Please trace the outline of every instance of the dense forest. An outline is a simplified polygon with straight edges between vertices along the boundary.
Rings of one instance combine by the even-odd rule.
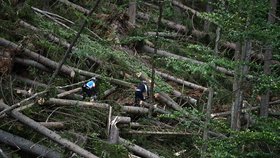
[[[59,157],[114,158],[142,158],[233,157],[266,157],[273,158],[280,157],[280,18],[280,3],[276,0],[0,0],[0,158],[16,157],[40,157],[55,158]],[[90,86],[89,83],[93,83],[97,95],[92,99],[92,93],[86,98],[84,86]],[[139,87],[144,86],[143,92]]]

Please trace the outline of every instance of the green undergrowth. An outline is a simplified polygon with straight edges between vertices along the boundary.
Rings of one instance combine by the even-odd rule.
[[[88,142],[87,144],[87,148],[91,151],[93,151],[96,155],[97,156],[103,158],[129,158],[128,152],[126,148],[121,145],[113,144],[109,144],[108,142],[101,140],[96,137],[96,135],[91,135],[93,136],[89,136]]]
[[[189,155],[196,155],[195,153],[199,151],[195,150],[192,144],[194,141],[193,137],[187,136],[169,136],[149,135],[126,135],[126,136],[131,142],[140,146],[156,154],[160,155],[160,157],[165,158],[174,158],[175,156],[174,154],[181,151],[186,150],[186,151],[182,153],[179,157],[183,158],[185,157],[189,157]]]
[[[277,157],[280,152],[279,148],[280,144],[279,143],[280,137],[279,120],[272,118],[265,119],[263,118],[255,118],[256,120],[255,124],[248,129],[237,132],[229,130],[229,127],[224,123],[220,123],[215,125],[215,130],[224,133],[229,133],[230,137],[223,139],[211,139],[207,142],[208,146],[207,155],[217,157]],[[215,122],[217,120],[212,120]],[[204,141],[200,143],[205,143]]]
[[[79,56],[91,55],[109,64],[114,64],[118,70],[119,71],[129,72],[134,75],[136,73],[141,72],[151,77],[150,73],[151,75],[150,69],[146,66],[140,61],[129,53],[123,51],[115,50],[111,49],[110,47],[103,44],[103,45],[98,42],[90,40],[88,36],[86,35],[82,35],[80,40],[78,44],[79,49],[73,53]],[[157,91],[168,91],[170,88],[158,77],[157,76],[156,81],[158,83],[158,87]]]

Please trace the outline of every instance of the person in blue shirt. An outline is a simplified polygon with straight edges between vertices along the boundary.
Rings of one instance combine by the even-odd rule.
[[[134,100],[135,105],[139,105],[140,103],[140,101],[144,101],[146,99],[144,94],[146,94],[147,97],[149,97],[149,88],[146,81],[144,80],[136,87],[135,92],[135,102]]]
[[[97,99],[97,95],[96,82],[97,81],[95,77],[92,78],[92,79],[84,84],[83,83],[82,90],[83,100],[87,98],[85,97],[90,97],[91,101],[93,101]]]

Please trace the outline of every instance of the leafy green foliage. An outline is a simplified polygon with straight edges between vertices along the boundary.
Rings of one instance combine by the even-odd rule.
[[[80,56],[91,55],[109,64],[114,64],[114,69],[118,69],[118,71],[130,72],[133,74],[140,72],[141,72],[149,76],[151,76],[151,74],[150,69],[146,66],[138,59],[134,57],[130,54],[126,52],[122,51],[114,50],[110,49],[106,44],[106,43],[101,44],[101,43],[94,41],[93,41],[86,35],[82,35],[80,40],[78,46],[79,49],[72,52],[78,56]],[[156,91],[167,91],[171,89],[169,86],[158,77],[156,77],[156,82],[157,86]],[[111,71],[114,72],[118,72],[116,71]]]
[[[128,152],[126,148],[120,145],[114,144],[110,144],[107,142],[101,140],[97,138],[95,137],[97,136],[91,136],[88,143],[90,150],[93,150],[96,155],[101,158],[128,158]]]
[[[278,76],[268,75],[270,76],[263,74],[261,75],[259,75],[256,83],[254,89],[255,93],[262,94],[268,90],[270,90],[272,92],[280,92],[280,82],[279,84],[280,77]]]
[[[213,139],[208,141],[208,154],[215,157],[274,157],[279,155],[279,146],[280,146],[279,142],[280,138],[279,131],[279,120],[275,119],[258,119],[253,127],[244,131],[237,132],[231,131],[226,131],[231,133],[230,137],[223,139]],[[223,125],[221,128],[226,129],[227,127]]]

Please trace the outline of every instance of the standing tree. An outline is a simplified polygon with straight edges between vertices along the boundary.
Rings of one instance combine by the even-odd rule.
[[[270,96],[270,89],[267,89],[261,97],[261,103],[260,112],[260,116],[267,117],[268,115],[269,98]],[[271,68],[270,70],[272,55],[272,46],[268,44],[266,51],[265,49],[264,60],[264,65],[263,70],[264,68],[264,74],[269,76],[271,73]],[[268,15],[268,23],[274,24],[273,23],[275,22],[275,18],[274,15],[276,15],[277,0],[270,0],[270,9]]]
[[[136,11],[137,5],[136,0],[130,0],[128,10],[129,22],[133,25],[135,25],[136,15]]]
[[[231,120],[231,128],[234,130],[240,130],[240,116],[241,108],[244,96],[245,84],[244,86],[245,76],[248,72],[249,58],[252,51],[252,42],[254,42],[254,45],[258,43],[266,43],[266,40],[271,33],[272,32],[267,22],[268,1],[258,0],[251,1],[235,0],[224,0],[226,1],[219,2],[215,4],[215,8],[212,13],[207,13],[206,17],[212,22],[218,25],[223,31],[223,40],[232,41],[237,43],[237,46],[234,57],[235,57],[235,69],[233,87],[233,100]],[[275,1],[270,2],[275,5]],[[271,10],[270,15],[274,14]],[[267,64],[266,62],[265,67],[268,67]],[[269,58],[269,52],[267,52],[268,56]]]

